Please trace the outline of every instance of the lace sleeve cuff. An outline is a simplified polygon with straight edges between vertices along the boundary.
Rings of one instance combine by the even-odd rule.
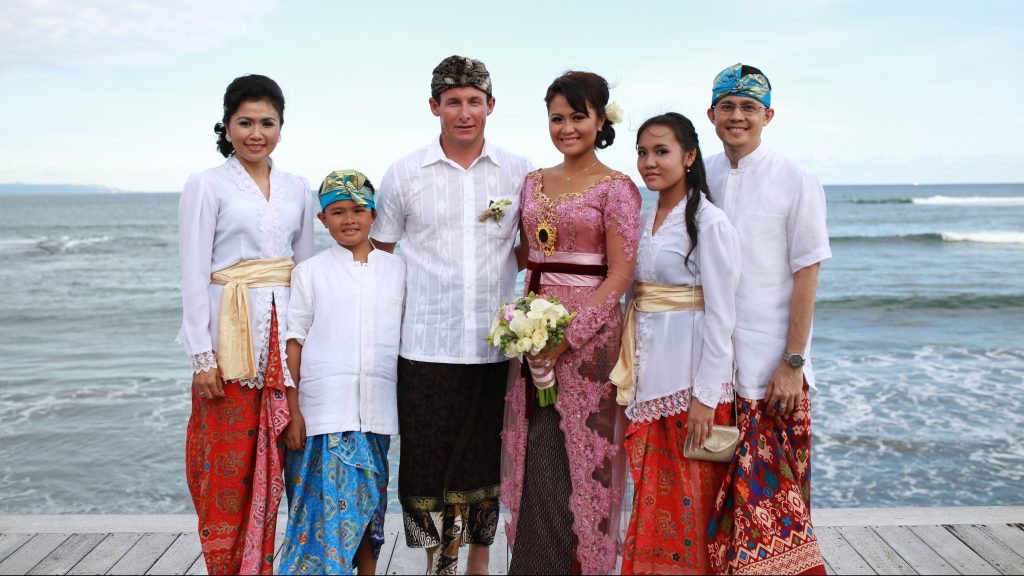
[[[216,356],[213,351],[207,351],[201,353],[192,355],[193,374],[198,374],[218,367]]]

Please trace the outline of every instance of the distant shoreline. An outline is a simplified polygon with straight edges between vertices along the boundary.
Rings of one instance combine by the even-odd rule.
[[[35,184],[13,183],[0,183],[0,197],[7,196],[56,195],[64,194],[73,195],[102,194],[178,194],[181,190],[148,191],[128,190],[113,187],[96,185],[66,184]],[[975,183],[902,183],[898,184],[888,183],[862,184],[822,184],[827,189],[881,187],[934,188],[956,186],[984,186],[988,187],[1017,186],[1024,186],[1024,182],[1008,182],[986,183],[977,182]]]

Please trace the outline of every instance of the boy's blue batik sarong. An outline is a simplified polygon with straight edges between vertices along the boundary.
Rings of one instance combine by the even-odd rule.
[[[280,574],[352,574],[356,572],[355,555],[365,532],[369,533],[375,558],[383,544],[383,531],[387,500],[388,465],[387,456],[390,440],[389,436],[370,433],[346,432],[308,437],[303,452],[287,452],[285,460],[286,487],[289,504],[289,518],[281,555]]]

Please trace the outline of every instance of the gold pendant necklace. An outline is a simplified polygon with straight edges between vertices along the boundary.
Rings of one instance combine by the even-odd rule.
[[[563,193],[556,201],[552,201],[543,190],[543,182],[542,179],[534,189],[533,197],[538,209],[538,223],[534,238],[545,256],[550,256],[556,251],[557,229],[555,222],[557,218],[557,206],[563,199],[582,196],[582,192]],[[598,163],[595,162],[575,175],[566,178],[567,182],[576,176],[585,172]]]

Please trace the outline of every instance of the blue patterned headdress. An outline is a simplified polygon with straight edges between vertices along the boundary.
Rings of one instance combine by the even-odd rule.
[[[738,63],[725,69],[716,76],[713,83],[711,107],[715,105],[721,98],[732,95],[752,98],[758,100],[767,108],[771,108],[771,87],[770,83],[764,74],[756,68]]]
[[[342,200],[351,200],[372,210],[375,209],[374,194],[374,188],[371,182],[361,172],[354,170],[336,170],[328,175],[321,185],[319,192],[319,200],[322,212],[331,203]]]

